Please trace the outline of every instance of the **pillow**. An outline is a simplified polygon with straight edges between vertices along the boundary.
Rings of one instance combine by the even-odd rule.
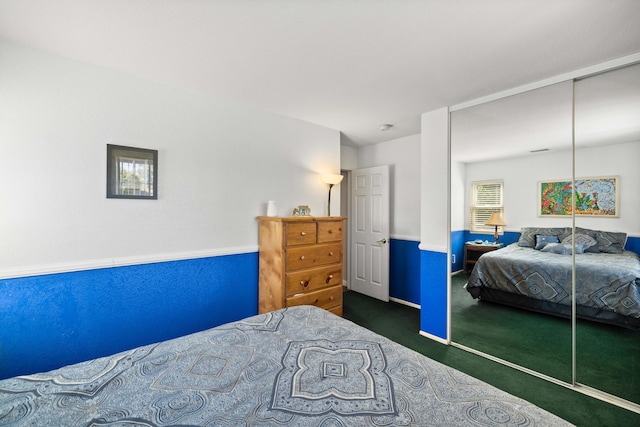
[[[573,247],[574,246],[561,243],[549,243],[541,249],[541,252],[545,252],[549,253],[560,254],[571,255]],[[580,254],[584,252],[583,248],[581,244],[576,244],[576,254]]]
[[[587,253],[600,253],[599,249],[597,244],[592,246],[586,247],[585,246],[584,252]]]
[[[627,237],[626,233],[617,232],[595,231],[595,239],[597,242],[597,246],[599,251],[604,253],[617,254],[621,254],[623,250],[626,243]]]
[[[537,227],[523,227],[521,230],[521,234],[518,242],[518,246],[522,247],[526,247],[533,248],[536,246],[536,235],[559,236],[566,233],[568,229],[570,234],[570,228],[562,227],[549,228]]]
[[[575,240],[576,246],[581,244],[583,248],[583,252],[588,250],[590,248],[595,246],[597,250],[597,241],[592,237],[586,234],[576,233],[575,235]],[[564,244],[573,245],[574,239],[571,234],[560,241]]]
[[[587,235],[597,241],[596,238],[597,231],[576,226],[575,231],[576,235],[579,234],[583,234]],[[587,247],[585,247],[584,250],[585,253],[599,253],[598,244]],[[568,235],[572,234],[571,233],[569,228],[569,232]],[[562,238],[561,241],[563,240]]]
[[[558,236],[554,235],[545,235],[539,234],[535,236],[536,241],[535,239],[536,244],[534,248],[536,250],[540,250],[545,247],[548,243],[559,243],[560,241]],[[595,239],[594,242],[595,244]]]

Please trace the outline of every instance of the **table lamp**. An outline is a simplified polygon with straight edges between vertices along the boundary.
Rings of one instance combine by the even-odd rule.
[[[495,212],[493,213],[492,213],[489,219],[485,224],[486,225],[491,226],[495,226],[494,239],[494,243],[498,245],[498,226],[506,226],[506,224],[502,216],[499,212]]]

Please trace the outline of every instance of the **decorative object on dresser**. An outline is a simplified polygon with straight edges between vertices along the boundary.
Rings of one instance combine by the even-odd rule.
[[[343,222],[347,217],[258,217],[259,225],[259,313],[264,313],[290,306],[303,305],[314,305],[342,316],[342,280]]]
[[[277,216],[277,203],[274,201],[268,201],[267,204],[267,213],[266,215],[270,217],[274,217]]]
[[[311,211],[308,205],[301,205],[293,209],[292,216],[309,216],[311,215]]]

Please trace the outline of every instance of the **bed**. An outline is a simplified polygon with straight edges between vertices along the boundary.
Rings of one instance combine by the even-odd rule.
[[[259,315],[186,336],[42,373],[0,380],[0,425],[130,426],[194,425],[203,426],[339,426],[512,425],[565,426],[569,423],[523,400],[428,358],[324,310],[311,306],[297,306]]]
[[[576,315],[580,318],[617,325],[636,330],[640,329],[640,257],[635,252],[623,250],[627,234],[576,228],[575,234],[571,234],[571,228],[523,228],[518,242],[501,249],[483,254],[476,263],[465,287],[473,298],[506,304],[535,311],[567,317],[571,315],[573,240],[575,240],[576,288]]]

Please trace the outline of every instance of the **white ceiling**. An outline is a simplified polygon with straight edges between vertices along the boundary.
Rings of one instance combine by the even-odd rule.
[[[169,84],[252,105],[342,131],[342,143],[356,147],[420,133],[420,114],[634,53],[640,52],[640,0],[161,0],[0,0],[0,38]],[[392,130],[381,132],[378,128],[381,123],[394,123]]]

